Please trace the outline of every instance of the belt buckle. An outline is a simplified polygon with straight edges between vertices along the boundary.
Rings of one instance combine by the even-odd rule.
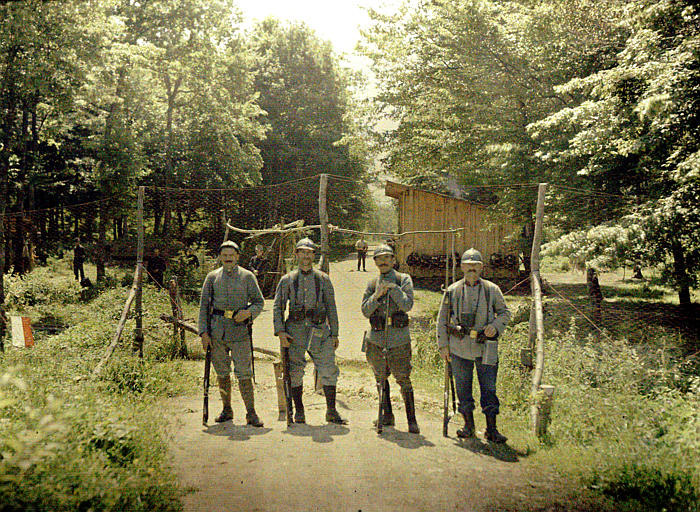
[[[234,312],[233,310],[225,310],[224,313],[224,318],[231,319],[233,318]]]

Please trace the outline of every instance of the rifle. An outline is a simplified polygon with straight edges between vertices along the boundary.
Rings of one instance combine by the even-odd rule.
[[[384,409],[384,396],[386,384],[386,380],[388,379],[388,375],[380,381],[378,390],[379,402],[377,424],[377,434],[381,434],[383,431]],[[384,361],[384,368],[388,374],[387,346],[388,342],[387,337],[390,298],[387,291],[384,297],[386,301],[386,310],[384,320],[384,327],[383,331],[384,345],[381,349],[381,353]],[[380,285],[381,277],[377,279],[376,287]]]
[[[448,438],[448,425],[451,419],[456,413],[456,409],[455,386],[451,362],[449,361],[445,361],[445,376],[443,402],[443,436]],[[448,297],[448,315],[447,324],[449,327],[452,312],[449,293],[445,288],[444,292],[443,301]],[[449,411],[449,407],[450,395],[452,402],[452,415]],[[450,334],[448,331],[448,354],[449,352],[449,338]]]
[[[206,351],[204,371],[203,388],[203,425],[207,426],[208,419],[209,413],[209,406],[208,408],[209,396],[210,374],[212,354],[211,349],[211,345],[208,345]]]
[[[289,347],[281,347],[281,351],[283,367],[283,386],[286,403],[286,418],[288,428],[293,422],[293,405],[291,387],[290,362]]]
[[[253,340],[252,321],[248,318],[247,327],[247,331],[248,329],[250,347],[251,357],[252,379],[255,384],[255,372],[254,353]]]
[[[445,379],[444,390],[443,413],[443,436],[448,438],[448,425],[452,417],[456,416],[456,409],[455,386],[453,375],[451,362],[445,362]],[[452,408],[452,413],[449,412],[449,406],[450,396],[451,394]]]

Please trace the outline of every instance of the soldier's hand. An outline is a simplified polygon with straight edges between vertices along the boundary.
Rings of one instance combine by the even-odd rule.
[[[451,356],[448,347],[442,347],[439,349],[441,357],[447,362],[451,362]]]
[[[233,318],[235,322],[239,323],[251,317],[251,312],[248,310],[244,309],[239,311],[235,314]]]
[[[332,337],[331,340],[333,341],[334,349],[337,349],[339,345],[339,339],[336,335],[336,337]]]
[[[206,351],[208,347],[211,343],[211,338],[209,334],[205,332],[201,336],[201,341],[203,349]]]
[[[385,282],[380,282],[379,286],[378,287],[375,292],[376,297],[379,298],[383,297],[388,291],[391,287],[391,283]]]
[[[492,338],[496,336],[497,332],[496,328],[492,325],[487,325],[484,329],[484,335],[488,338]]]
[[[289,347],[291,342],[291,338],[288,334],[284,332],[280,332],[278,335],[280,342],[281,347],[285,348]]]

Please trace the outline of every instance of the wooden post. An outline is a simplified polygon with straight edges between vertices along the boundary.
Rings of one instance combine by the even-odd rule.
[[[329,232],[326,195],[327,193],[328,174],[320,174],[319,197],[319,219],[321,227],[321,252],[320,269],[324,272],[329,274]]]
[[[143,267],[144,245],[144,221],[143,211],[145,190],[145,186],[139,186],[138,191],[137,230],[138,234],[137,249],[137,277],[136,281],[137,287],[135,301],[135,316],[136,326],[132,348],[134,352],[138,352],[139,357],[143,357],[143,345],[144,339],[143,335],[142,314],[142,281]]]
[[[179,289],[176,277],[172,277],[168,284],[169,293],[173,317],[178,320],[184,320]],[[174,322],[173,325],[173,336],[175,343],[174,357],[187,358],[187,349],[185,337],[185,330],[178,323]]]
[[[224,208],[222,211],[222,221],[223,225],[225,232],[224,230],[223,242],[227,241],[229,233],[229,227],[228,222],[226,216],[226,212]]]
[[[99,375],[100,372],[104,365],[113,353],[120,339],[131,306],[137,294],[137,291],[140,287],[141,273],[137,265],[134,275],[134,277],[131,289],[126,301],[115,333],[106,353],[100,361],[93,372],[93,378]]]
[[[534,433],[540,437],[546,433],[546,421],[542,421],[542,408],[538,402],[541,395],[541,384],[544,367],[544,333],[542,299],[542,288],[540,274],[540,249],[542,234],[545,196],[547,185],[542,182],[538,188],[538,195],[534,235],[531,253],[531,287],[533,298],[536,348],[535,349],[535,368],[532,376],[531,399],[531,423]],[[553,388],[551,394],[553,397]]]
[[[458,232],[454,231],[452,232],[451,247],[452,272],[451,279],[451,280],[453,284],[456,280],[456,269],[455,246],[455,238],[457,233]]]

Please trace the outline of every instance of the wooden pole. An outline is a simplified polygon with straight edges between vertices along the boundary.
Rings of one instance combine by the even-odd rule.
[[[144,246],[144,218],[143,214],[145,187],[141,185],[138,189],[137,232],[138,232],[137,251],[137,287],[135,301],[135,314],[136,326],[134,336],[134,341],[132,347],[134,352],[138,352],[139,357],[143,357],[143,345],[144,339],[143,334],[142,311],[142,280],[143,268]]]
[[[223,238],[223,242],[227,241],[229,233],[229,225],[226,216],[226,212],[224,208],[222,211],[222,222],[225,229],[224,235]]]
[[[320,174],[319,197],[319,219],[321,227],[321,253],[320,268],[324,273],[329,273],[329,229],[327,207],[327,195],[328,174]]]
[[[169,294],[173,316],[175,318],[179,320],[183,320],[183,314],[179,289],[176,277],[172,277],[168,284]],[[173,336],[175,344],[174,357],[187,358],[187,349],[185,335],[185,330],[177,322],[173,322]]]
[[[542,299],[542,289],[540,273],[540,247],[541,243],[544,212],[544,203],[547,184],[541,183],[538,188],[538,196],[533,243],[531,253],[531,287],[533,298],[536,348],[535,346],[535,368],[532,376],[531,399],[531,423],[534,434],[540,437],[546,434],[546,427],[548,420],[547,414],[549,407],[542,407],[543,395],[541,385],[544,367],[544,333]],[[546,396],[552,398],[554,391],[552,387],[551,392]]]
[[[137,265],[137,269],[135,270],[134,277],[131,289],[126,301],[115,333],[106,353],[96,367],[92,374],[93,378],[99,375],[104,365],[113,353],[120,339],[131,306],[137,294],[137,291],[140,287],[141,274]]]
[[[456,280],[456,270],[455,247],[455,242],[456,232],[452,232],[451,249],[452,271],[451,278],[453,284]]]

